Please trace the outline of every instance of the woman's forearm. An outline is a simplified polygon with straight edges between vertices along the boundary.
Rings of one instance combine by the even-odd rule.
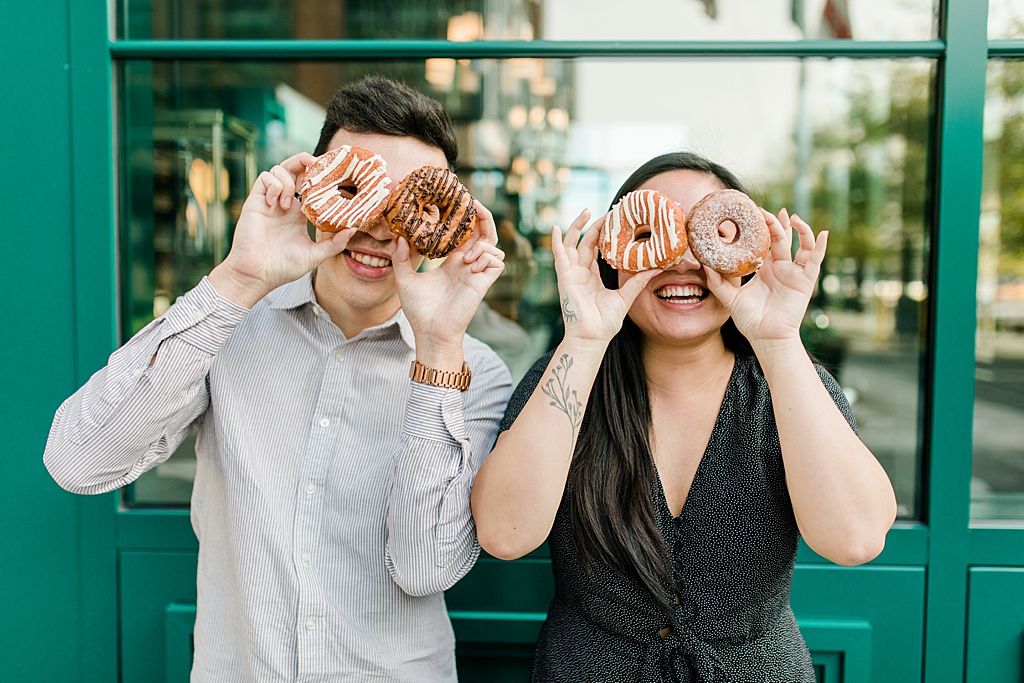
[[[530,552],[542,544],[549,533],[563,494],[575,444],[594,382],[604,355],[605,345],[564,340],[556,350],[536,389],[510,429],[502,434],[478,473],[472,489],[472,510],[480,544],[489,554],[504,559],[514,559]]]
[[[782,451],[787,484],[797,522],[804,539],[813,550],[838,564],[853,565],[869,561],[879,554],[884,546],[885,535],[896,516],[896,501],[888,476],[877,460],[852,430],[823,384],[799,339],[782,342],[753,344],[769,385]]]

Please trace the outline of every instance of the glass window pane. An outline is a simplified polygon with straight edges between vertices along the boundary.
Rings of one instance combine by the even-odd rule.
[[[989,0],[988,36],[990,40],[1013,39],[1024,38],[1024,4],[1019,0]]]
[[[293,0],[122,0],[121,37],[136,39],[365,39],[534,40],[787,40],[827,38],[866,40],[926,40],[936,37],[936,0],[757,0],[636,0],[625,11],[620,0],[592,0],[584,5],[577,0],[390,0],[350,0],[334,3]]]
[[[495,214],[508,264],[469,333],[493,345],[518,380],[538,356],[560,341],[561,325],[548,231],[553,222],[566,227],[584,206],[602,213],[622,180],[643,161],[663,152],[688,148],[722,163],[741,175],[760,204],[776,212],[784,205],[830,233],[829,255],[803,331],[809,350],[835,372],[854,406],[863,438],[891,473],[903,518],[916,516],[919,476],[921,372],[928,276],[927,169],[934,72],[931,60],[719,60],[636,61],[532,59],[461,61],[439,59],[371,64],[134,61],[123,63],[123,304],[125,333],[139,329],[191,286],[225,253],[242,198],[255,173],[293,153],[315,147],[327,101],[338,84],[375,72],[401,79],[442,102],[454,117],[461,146],[460,178]],[[134,504],[186,503],[191,452],[188,447],[144,477],[128,495]]]
[[[979,231],[978,320],[976,343],[976,391],[974,416],[972,498],[971,515],[974,520],[995,519],[1024,521],[1024,154],[1024,62],[990,61],[988,71],[984,133],[983,193]]]

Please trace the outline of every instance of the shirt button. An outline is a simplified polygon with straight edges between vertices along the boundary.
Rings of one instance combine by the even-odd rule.
[[[344,361],[344,354],[340,351],[335,354],[336,361],[340,363]]]
[[[313,619],[309,619],[305,622],[305,626],[307,630],[311,630],[315,629],[316,624],[314,620]]]
[[[310,495],[314,494],[316,491],[316,487],[314,484],[310,483],[305,488],[306,493]]]
[[[197,322],[201,321],[205,316],[204,311],[200,310],[196,310],[193,314],[193,321]]]
[[[142,369],[138,368],[134,368],[131,373],[133,378],[138,378],[142,373]]]
[[[327,418],[322,418],[319,423],[321,427],[325,428],[329,427],[331,421]]]
[[[305,551],[301,553],[301,559],[305,562],[309,562],[311,558],[310,553]]]
[[[451,420],[452,419],[452,415],[450,411],[444,411],[443,413],[443,417],[446,422]]]

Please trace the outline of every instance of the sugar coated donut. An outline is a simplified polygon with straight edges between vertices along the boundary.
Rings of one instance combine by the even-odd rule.
[[[318,230],[329,232],[337,232],[345,228],[370,229],[383,215],[390,192],[391,181],[386,174],[386,163],[380,156],[362,148],[345,145],[329,151],[317,159],[315,163],[306,169],[298,183],[302,211]],[[355,187],[355,196],[349,197],[341,192],[344,187]]]
[[[655,190],[639,190],[625,194],[607,215],[601,228],[600,249],[602,256],[611,266],[621,271],[633,273],[656,268],[666,269],[679,262],[685,253],[688,244],[684,233],[686,219],[684,213],[679,205]],[[649,237],[636,238],[637,232],[644,227],[650,228]]]
[[[476,214],[472,196],[451,171],[437,167],[422,167],[412,172],[402,180],[392,194],[385,212],[385,218],[393,232],[408,239],[413,250],[431,259],[443,257],[464,243],[474,229]]]
[[[736,190],[729,189],[710,193],[700,200],[691,210],[686,229],[689,246],[695,258],[702,264],[727,276],[743,276],[753,273],[760,267],[770,248],[770,233],[761,210],[746,194]],[[724,242],[718,228],[726,221],[732,221],[738,230],[735,237],[730,243]]]

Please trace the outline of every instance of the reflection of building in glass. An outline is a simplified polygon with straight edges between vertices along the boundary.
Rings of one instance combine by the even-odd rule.
[[[988,70],[984,135],[985,142],[978,261],[974,441],[971,516],[975,519],[1024,519],[1024,156],[1024,63],[991,61]]]
[[[766,209],[794,208],[816,228],[831,231],[829,260],[803,333],[811,351],[834,369],[854,405],[862,434],[893,477],[903,516],[915,515],[919,477],[921,368],[928,267],[925,172],[935,63],[926,59],[801,60],[583,59],[458,60],[438,57],[393,61],[123,61],[125,153],[123,294],[128,330],[144,323],[203,274],[198,261],[188,268],[187,242],[173,255],[174,273],[153,265],[157,223],[165,220],[154,194],[164,167],[154,162],[153,130],[160,119],[187,111],[220,111],[254,130],[251,148],[257,171],[316,144],[326,103],[339,85],[374,72],[401,80],[443,103],[454,120],[460,144],[459,177],[497,217],[508,264],[471,332],[489,339],[517,375],[560,337],[561,327],[549,232],[552,223],[565,227],[585,208],[600,216],[623,179],[649,157],[686,148],[737,171]],[[799,22],[790,0],[771,0],[754,6],[738,0],[641,0],[625,15],[607,0],[596,0],[582,14],[570,0],[484,0],[378,3],[253,0],[246,9],[225,0],[172,0],[152,4],[151,24],[127,26],[134,37],[360,39],[624,39],[750,39],[767,30],[775,40],[820,34],[826,0],[804,0]],[[931,37],[931,1],[916,0],[894,7],[879,0],[846,3],[853,38]],[[243,173],[229,169],[226,232],[233,223],[232,203],[244,197]],[[184,204],[185,234],[198,236],[208,217]],[[188,182],[192,162],[183,161],[174,183],[186,196],[197,191]]]

